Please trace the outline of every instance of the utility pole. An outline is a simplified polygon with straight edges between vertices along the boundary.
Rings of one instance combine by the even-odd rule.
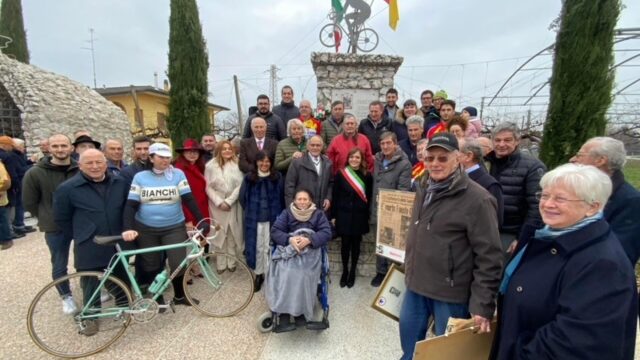
[[[277,68],[275,64],[272,64],[269,71],[270,75],[270,97],[272,104],[277,104],[278,102],[277,96],[278,94],[277,87],[277,83],[279,79],[277,75],[277,71],[281,69]]]
[[[241,137],[244,129],[242,110],[240,99],[240,97],[238,79],[236,75],[233,75],[233,78],[235,90],[235,94],[237,106],[238,118],[238,132]]]
[[[83,47],[82,49],[88,50],[91,51],[92,64],[93,80],[94,89],[97,88],[96,74],[95,57],[95,52],[94,43],[96,39],[94,37],[94,30],[95,29],[91,28],[89,29],[90,35],[90,40],[86,40],[85,42],[89,42],[90,43],[90,47],[89,48]]]
[[[481,97],[481,101],[480,114],[480,119],[483,119],[483,112],[485,100],[485,96]]]

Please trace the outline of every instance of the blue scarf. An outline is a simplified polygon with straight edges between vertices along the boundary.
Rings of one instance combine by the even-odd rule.
[[[571,226],[559,229],[553,229],[546,225],[541,229],[535,231],[535,238],[550,241],[562,235],[582,228],[603,218],[603,213],[600,211],[594,215],[583,219]],[[510,279],[521,261],[528,244],[527,244],[515,255],[507,266],[500,286],[499,291],[502,295],[506,293]]]

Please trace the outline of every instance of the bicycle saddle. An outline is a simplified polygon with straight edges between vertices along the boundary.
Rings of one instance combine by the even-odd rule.
[[[97,244],[102,245],[113,245],[117,243],[119,241],[123,240],[122,236],[120,235],[116,235],[114,236],[95,236],[93,241]]]

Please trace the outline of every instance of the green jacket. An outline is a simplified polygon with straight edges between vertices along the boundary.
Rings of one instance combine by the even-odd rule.
[[[292,159],[292,155],[297,151],[304,152],[306,149],[306,138],[303,137],[302,143],[298,144],[290,137],[287,137],[279,142],[276,150],[275,161],[275,168],[285,175],[291,163]]]
[[[41,232],[52,232],[59,231],[59,227],[55,224],[53,216],[53,194],[59,185],[76,174],[78,170],[77,162],[71,158],[71,165],[67,166],[59,166],[51,163],[51,157],[45,157],[25,173],[22,185],[22,195],[24,208],[34,216],[38,218],[38,226]]]
[[[336,122],[330,117],[322,122],[322,129],[321,136],[323,139],[326,148],[328,148],[333,138],[342,132],[342,121],[339,126]]]

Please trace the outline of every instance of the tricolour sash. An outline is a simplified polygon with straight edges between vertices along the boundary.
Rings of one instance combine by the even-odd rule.
[[[412,169],[412,178],[414,181],[425,173],[425,166],[423,162],[419,162],[415,164]]]
[[[353,169],[349,165],[345,168],[340,170],[342,174],[347,181],[353,189],[365,203],[368,202],[365,191],[365,187],[363,181]]]

